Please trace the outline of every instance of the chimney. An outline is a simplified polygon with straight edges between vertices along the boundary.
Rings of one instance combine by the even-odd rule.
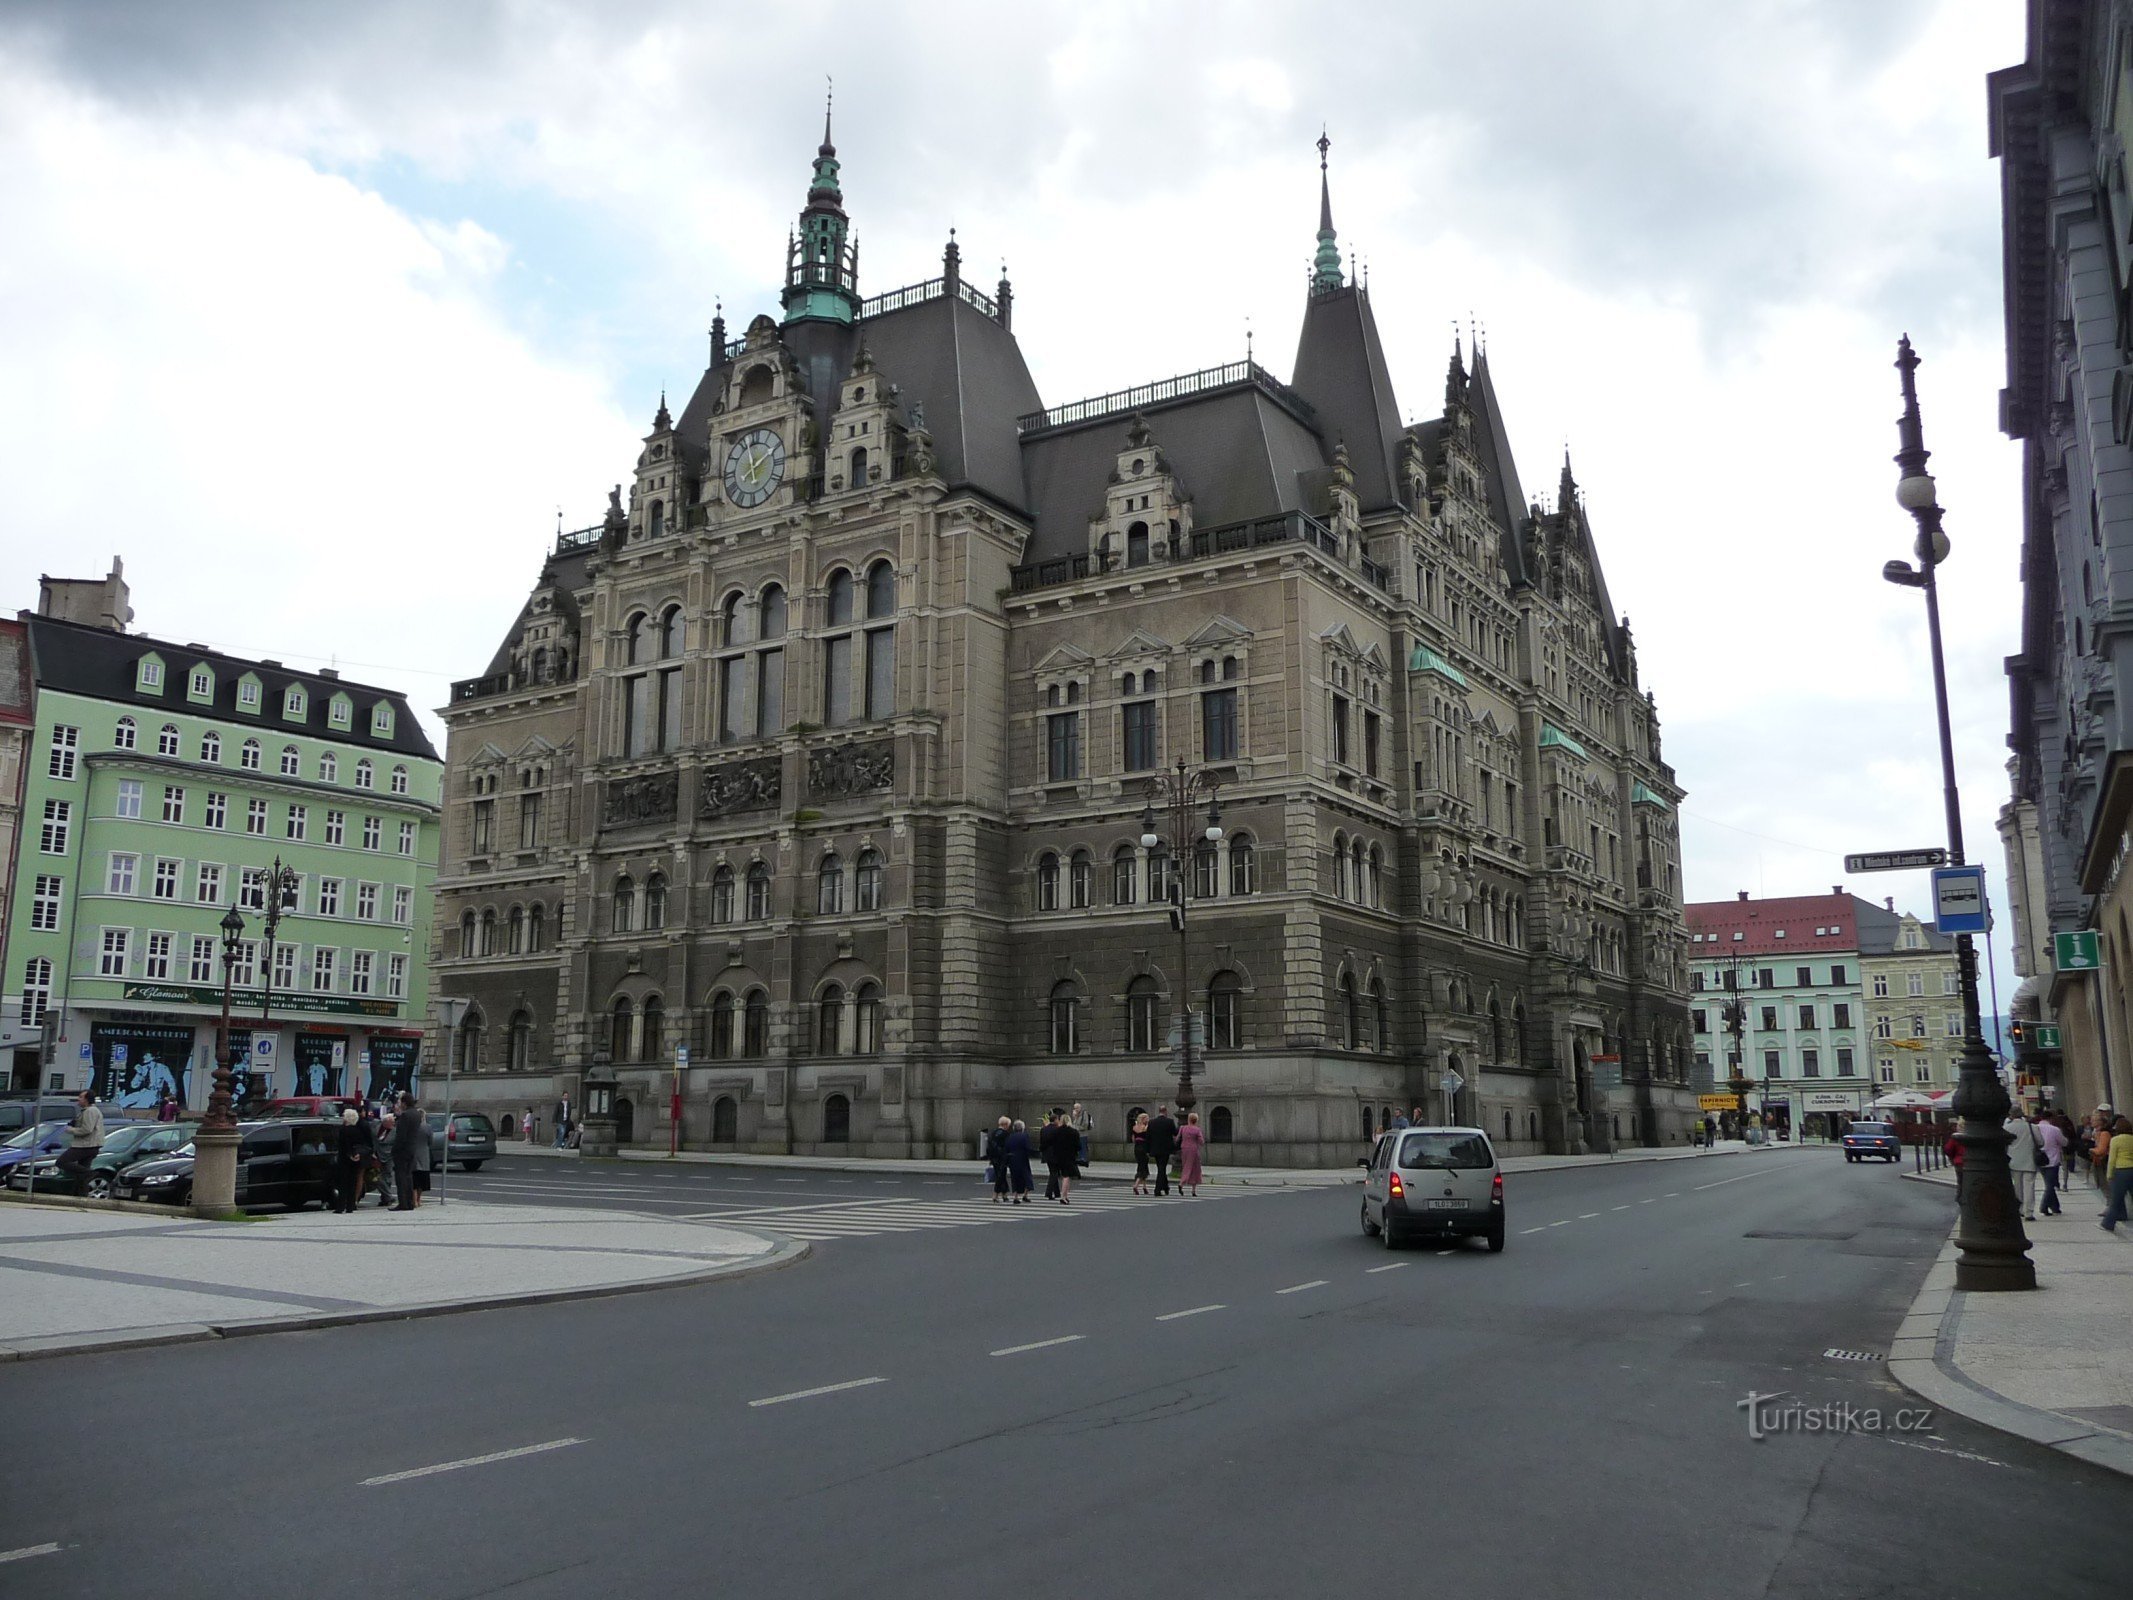
[[[1889,896],[1885,898],[1885,906],[1888,911],[1894,913],[1894,907],[1893,896]]]
[[[1746,891],[1738,891],[1738,898],[1740,902],[1747,902],[1749,899],[1749,893]]]
[[[57,579],[46,576],[40,577],[39,615],[122,634],[133,619],[129,588],[123,577],[122,561],[115,556],[109,574],[102,579]]]
[[[338,669],[333,667],[318,668],[316,675],[322,678],[333,680],[337,680],[341,677]]]

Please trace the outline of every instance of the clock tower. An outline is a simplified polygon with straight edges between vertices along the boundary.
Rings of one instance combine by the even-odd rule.
[[[857,243],[848,241],[849,221],[842,207],[838,177],[839,165],[831,135],[830,111],[826,107],[824,132],[797,235],[789,238],[786,286],[782,298],[786,324],[812,320],[850,325],[857,319]]]

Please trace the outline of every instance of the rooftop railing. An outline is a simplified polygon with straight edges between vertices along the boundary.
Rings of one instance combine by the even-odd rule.
[[[1174,552],[1168,562],[1149,561],[1135,564],[1129,569],[1153,574],[1166,565],[1287,543],[1305,543],[1348,571],[1340,556],[1340,540],[1331,528],[1308,513],[1298,512],[1193,530],[1184,542],[1185,550]],[[1127,563],[1114,554],[1105,560],[1083,552],[1024,564],[1010,569],[1010,592],[1022,593],[1080,580],[1093,575],[1129,570]],[[1364,557],[1360,574],[1377,588],[1390,592],[1388,570]]]
[[[1044,429],[1065,426],[1150,407],[1241,384],[1250,384],[1277,399],[1307,423],[1315,423],[1315,411],[1304,398],[1252,361],[1241,361],[1201,370],[1035,412],[1017,418],[1017,433],[1024,435]]]

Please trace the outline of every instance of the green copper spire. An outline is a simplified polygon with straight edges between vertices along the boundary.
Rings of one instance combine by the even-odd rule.
[[[1323,129],[1317,145],[1321,158],[1321,215],[1317,239],[1318,243],[1311,286],[1314,293],[1323,292],[1342,287],[1344,281],[1336,235],[1331,218],[1329,182],[1327,172],[1327,157],[1330,141]]]
[[[782,297],[788,323],[808,319],[852,323],[858,311],[856,244],[849,242],[849,221],[841,203],[838,162],[832,136],[831,105],[826,104],[824,132],[796,237],[788,245],[787,283]]]

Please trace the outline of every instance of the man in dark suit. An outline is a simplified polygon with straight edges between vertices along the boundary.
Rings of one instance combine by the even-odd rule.
[[[1170,1115],[1166,1106],[1159,1106],[1146,1131],[1145,1144],[1149,1160],[1155,1171],[1155,1194],[1170,1194],[1169,1160],[1177,1146],[1178,1124]]]
[[[415,1210],[415,1173],[418,1143],[427,1143],[429,1136],[428,1124],[412,1094],[402,1091],[396,1117],[391,1154],[398,1211]]]
[[[1048,1172],[1046,1196],[1047,1200],[1058,1200],[1060,1193],[1057,1143],[1060,1127],[1058,1112],[1049,1112],[1038,1136],[1038,1153]]]

